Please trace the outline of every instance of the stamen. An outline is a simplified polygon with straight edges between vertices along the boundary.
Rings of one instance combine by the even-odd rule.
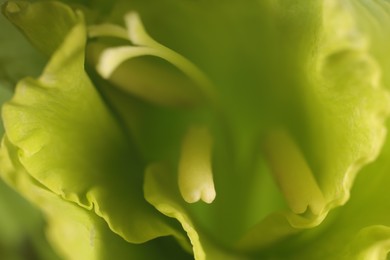
[[[139,13],[133,12],[131,12],[125,15],[125,22],[128,32],[128,36],[132,41],[135,45],[153,47],[160,49],[161,48],[166,48],[166,47],[160,44],[151,37],[149,35],[146,31],[138,14]]]
[[[90,38],[103,37],[113,37],[122,39],[127,40],[129,40],[128,34],[126,29],[117,25],[111,24],[100,24],[102,25],[97,25],[89,26],[88,29],[88,35]]]
[[[321,191],[312,173],[312,172],[299,148],[286,131],[276,130],[267,137],[265,144],[265,155],[270,165],[273,174],[290,208],[294,213],[299,214],[305,213],[309,207],[313,214],[318,215],[323,209],[325,205],[325,200]]]
[[[138,14],[134,12],[129,12],[125,17],[125,21],[128,31],[128,35],[131,41],[135,44],[141,46],[149,47],[156,52],[147,55],[153,55],[161,58],[169,62],[175,66],[179,69],[186,75],[194,81],[209,98],[214,96],[213,90],[214,88],[212,84],[203,72],[196,66],[183,56],[159,43],[152,38],[146,31]]]
[[[160,58],[168,62],[180,70],[189,80],[193,82],[200,96],[212,101],[216,100],[215,88],[205,74],[192,63],[181,55],[155,41],[146,31],[137,13],[132,12],[125,15],[125,20],[127,28],[125,37],[125,29],[119,28],[115,25],[109,25],[107,24],[89,28],[91,37],[102,36],[116,36],[130,41],[133,45],[108,48],[101,53],[96,69],[103,78],[109,79],[117,68],[126,61],[141,56],[152,56]],[[183,91],[183,86],[179,85],[170,89],[171,93],[176,93],[178,97]],[[184,101],[178,103],[189,103]]]
[[[203,127],[191,127],[184,138],[182,145],[181,155],[179,165],[178,182],[180,191],[182,196],[187,203],[193,203],[202,200],[209,204],[213,202],[216,196],[213,179],[211,161],[212,138],[207,128]]]
[[[159,52],[153,49],[147,47],[123,46],[122,47],[106,48],[102,53],[100,57],[99,61],[97,65],[97,70],[103,78],[108,79],[117,68],[125,61],[136,57],[148,55],[155,56],[159,56]]]

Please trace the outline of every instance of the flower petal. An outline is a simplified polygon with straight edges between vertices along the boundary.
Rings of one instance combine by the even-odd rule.
[[[47,235],[52,245],[63,258],[70,259],[108,259],[114,256],[121,259],[185,259],[189,256],[183,252],[180,248],[173,247],[172,253],[160,245],[171,246],[171,242],[164,238],[152,242],[148,242],[141,245],[129,243],[112,231],[104,219],[96,215],[93,211],[80,207],[76,204],[70,201],[66,201],[56,194],[46,188],[29,174],[18,159],[18,155],[19,149],[11,144],[6,136],[2,144],[0,152],[1,170],[1,177],[5,179],[10,185],[31,201],[42,209],[48,221]],[[53,257],[49,257],[45,259],[53,259]]]
[[[54,193],[87,209],[91,209],[106,220],[112,230],[132,242],[140,243],[162,235],[172,234],[172,228],[162,220],[162,216],[144,200],[142,190],[142,171],[141,162],[136,157],[136,152],[95,89],[84,70],[84,52],[86,37],[86,30],[81,17],[70,31],[65,40],[55,52],[39,79],[26,78],[18,83],[15,95],[11,101],[4,105],[3,115],[6,132],[11,143],[18,148],[18,158],[31,176]]]
[[[387,255],[390,251],[390,221],[389,217],[390,211],[390,196],[388,191],[388,187],[390,183],[390,165],[389,161],[390,151],[390,139],[388,138],[381,154],[375,162],[365,167],[357,177],[351,192],[351,197],[347,204],[337,209],[319,226],[294,237],[280,244],[278,252],[270,250],[269,253],[277,255],[284,259],[364,259],[387,259]],[[390,127],[389,122],[386,126]]]

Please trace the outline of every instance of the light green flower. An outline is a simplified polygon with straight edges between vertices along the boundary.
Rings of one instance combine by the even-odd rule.
[[[3,47],[0,52],[0,90],[14,95],[2,107],[2,121],[5,130],[0,150],[0,175],[5,182],[42,210],[45,216],[47,239],[61,258],[74,259],[386,259],[390,246],[389,166],[390,144],[386,137],[386,120],[390,111],[389,93],[385,86],[390,86],[390,34],[387,29],[390,24],[390,5],[388,1],[344,0],[307,1],[282,0],[248,1],[193,1],[163,0],[103,1],[8,1],[3,6],[3,15],[29,40],[31,46],[5,21],[1,21]],[[55,257],[44,250],[36,250],[40,257],[50,259]],[[41,232],[38,226],[31,234]],[[25,212],[34,211],[26,206]]]

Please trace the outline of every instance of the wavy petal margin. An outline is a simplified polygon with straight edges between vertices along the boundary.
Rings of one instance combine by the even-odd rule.
[[[321,193],[322,202],[314,205],[308,204],[305,212],[301,214],[296,214],[289,212],[274,213],[247,233],[238,243],[238,247],[247,250],[258,250],[297,233],[301,230],[309,229],[321,224],[331,210],[346,203],[350,196],[350,191],[356,175],[363,167],[377,158],[385,140],[387,130],[384,123],[388,117],[390,109],[389,92],[383,87],[382,67],[370,52],[369,36],[363,32],[356,21],[358,18],[353,16],[353,6],[347,1],[324,1],[322,7],[322,16],[318,34],[312,56],[307,62],[306,73],[307,84],[302,84],[301,94],[305,109],[306,123],[299,131],[293,127],[289,129],[292,138],[301,151],[308,167],[317,183]],[[288,171],[297,170],[295,164],[289,160],[293,154],[288,155],[286,150],[277,154],[272,164],[278,165],[285,173],[285,180],[291,185],[299,185],[303,181],[290,179]],[[302,203],[309,198],[313,200],[319,197],[318,192],[314,194],[310,189],[309,181],[307,181],[308,186],[302,188],[295,198],[299,200],[299,194],[303,194],[302,201],[294,203]],[[276,149],[278,145],[276,141],[266,146]],[[277,178],[283,178],[283,174],[278,173]],[[296,178],[300,178],[301,174],[295,174]],[[293,193],[288,199],[294,199]],[[283,142],[279,137],[277,142]],[[303,172],[308,170],[301,167]],[[270,234],[264,236],[259,234]]]
[[[86,29],[80,13],[76,13],[78,22],[72,25],[64,41],[54,53],[44,71],[38,79],[26,78],[18,83],[14,97],[3,108],[3,117],[6,133],[11,143],[18,150],[17,157],[29,175],[46,188],[55,194],[88,210],[93,210],[99,216],[105,219],[112,230],[131,242],[140,243],[157,237],[177,233],[163,220],[163,216],[144,200],[142,188],[143,178],[142,168],[128,139],[112,116],[84,71],[84,62],[86,35]],[[39,6],[44,8],[52,2],[37,2],[35,8],[40,11]],[[69,11],[65,5],[57,4],[58,12],[65,8],[65,14]]]
[[[112,231],[103,219],[87,209],[81,207],[73,202],[65,200],[45,187],[32,177],[29,174],[17,158],[18,149],[11,144],[5,136],[0,153],[0,159],[2,163],[1,177],[10,185],[31,201],[42,209],[48,221],[48,225],[46,234],[53,246],[60,255],[66,259],[108,259],[113,257],[121,259],[186,259],[189,257],[179,248],[167,252],[165,246],[170,246],[174,248],[169,240],[164,241],[165,237],[158,240],[144,243],[142,245],[129,243]]]

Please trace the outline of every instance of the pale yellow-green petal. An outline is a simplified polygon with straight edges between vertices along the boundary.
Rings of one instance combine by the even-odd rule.
[[[54,193],[87,209],[92,209],[107,221],[111,229],[129,241],[139,243],[163,235],[171,234],[173,231],[158,212],[144,200],[142,190],[142,162],[136,156],[136,152],[129,139],[107,107],[84,70],[84,53],[86,37],[86,31],[83,21],[79,16],[78,21],[70,31],[65,40],[53,55],[39,79],[27,78],[19,82],[14,97],[3,107],[3,119],[7,135],[10,141],[18,150],[18,158],[30,175]]]

